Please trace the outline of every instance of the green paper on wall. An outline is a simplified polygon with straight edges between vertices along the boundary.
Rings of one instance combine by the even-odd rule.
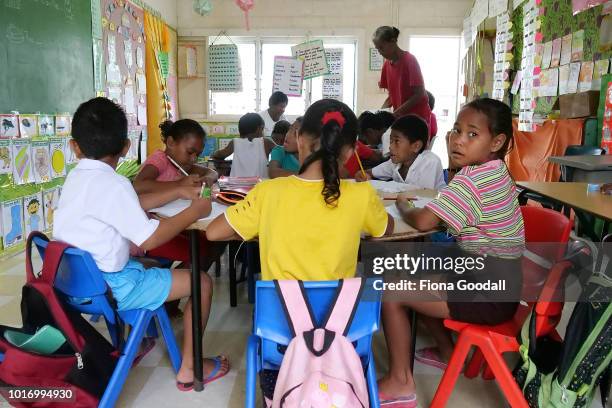
[[[161,74],[163,79],[165,80],[168,78],[169,72],[169,56],[167,52],[160,51],[157,54]]]

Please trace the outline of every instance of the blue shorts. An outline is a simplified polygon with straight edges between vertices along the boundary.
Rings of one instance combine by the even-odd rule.
[[[143,309],[154,310],[161,306],[167,299],[171,289],[172,277],[170,270],[165,268],[153,268],[145,269],[141,263],[133,260],[129,260],[124,269],[118,272],[110,273],[101,273],[104,279],[111,289],[114,297],[117,302],[119,311],[138,309]]]

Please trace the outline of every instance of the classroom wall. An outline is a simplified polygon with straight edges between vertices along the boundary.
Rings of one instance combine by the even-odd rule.
[[[472,4],[472,0],[283,0],[255,0],[255,6],[250,13],[251,35],[351,35],[358,38],[357,111],[379,108],[387,95],[377,87],[380,71],[368,71],[368,49],[372,47],[371,36],[379,25],[394,25],[403,31],[400,40],[405,48],[409,31],[418,34],[460,34],[465,16]],[[223,28],[230,35],[249,35],[244,26],[244,15],[233,1],[214,1],[212,14],[203,17],[193,11],[193,0],[177,0],[177,9],[179,42],[193,44],[199,47],[198,54],[203,66],[205,36],[215,35]],[[181,117],[192,117],[196,119],[205,119],[206,106],[205,83],[204,78],[179,80],[179,104]],[[179,76],[181,76],[181,53],[179,49]]]
[[[174,28],[178,27],[177,26],[177,5],[175,0],[144,0],[144,2],[152,8],[159,12],[163,20],[169,25]]]

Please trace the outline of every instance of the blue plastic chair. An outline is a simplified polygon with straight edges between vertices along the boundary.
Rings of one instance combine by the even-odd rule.
[[[257,385],[257,374],[263,369],[279,370],[284,355],[279,351],[289,344],[292,338],[291,332],[286,320],[282,305],[275,288],[273,281],[257,281],[256,290],[253,330],[248,340],[247,350],[246,397],[245,407],[252,408],[256,407]],[[380,292],[373,289],[373,280],[368,280],[348,333],[347,337],[355,346],[356,351],[361,359],[364,368],[368,389],[371,408],[378,408],[379,404],[375,365],[371,349],[372,336],[379,328],[379,320],[381,307]],[[315,282],[304,282],[307,297],[312,309],[315,320],[319,323],[325,318],[337,291],[338,281],[317,281]]]
[[[88,252],[75,248],[70,248],[65,251],[53,286],[64,295],[63,297],[70,306],[81,313],[102,315],[106,319],[111,335],[117,337],[115,313],[106,295],[108,288],[102,277],[101,272]],[[132,327],[117,364],[105,391],[100,401],[99,407],[113,407],[121,391],[146,330],[153,318],[156,318],[165,341],[171,362],[176,373],[179,369],[181,364],[181,355],[176,342],[169,319],[162,304],[158,309],[153,311],[142,309],[119,311],[118,314],[121,320]],[[36,236],[34,242],[42,258],[48,242]]]

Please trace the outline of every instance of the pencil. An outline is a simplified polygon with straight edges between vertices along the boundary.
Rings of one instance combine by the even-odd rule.
[[[189,176],[189,174],[177,163],[169,156],[167,156],[168,160],[180,171],[186,176]]]
[[[360,159],[358,155],[357,151],[355,151],[355,156],[359,165],[361,171],[363,175],[363,177],[367,179],[367,176],[364,169]]]

